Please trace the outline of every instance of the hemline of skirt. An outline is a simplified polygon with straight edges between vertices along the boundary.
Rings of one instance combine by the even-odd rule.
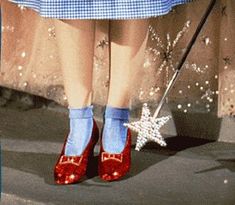
[[[68,15],[54,15],[46,14],[42,12],[36,7],[35,7],[32,5],[25,4],[17,2],[17,0],[7,0],[10,2],[18,4],[19,8],[21,6],[31,9],[35,11],[42,17],[46,18],[65,19],[81,19],[105,20],[119,20],[138,19],[143,19],[154,18],[165,15],[172,11],[175,6],[180,5],[194,1],[195,0],[185,0],[188,2],[180,2],[173,4],[172,5],[172,6],[165,10],[157,11],[153,13],[149,13],[144,15],[130,15],[129,17],[127,12],[124,16],[85,16],[73,15],[72,17]]]

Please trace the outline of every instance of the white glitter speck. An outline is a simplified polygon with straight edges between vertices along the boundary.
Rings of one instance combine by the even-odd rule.
[[[179,103],[177,106],[178,109],[181,109],[182,107],[181,103],[180,105]]]

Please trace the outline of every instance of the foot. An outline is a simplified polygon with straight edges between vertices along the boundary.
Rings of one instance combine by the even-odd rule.
[[[64,155],[64,150],[68,135],[65,139],[63,147],[60,155],[55,165],[54,170],[54,178],[56,183],[64,185],[65,184],[71,184],[79,182],[84,177],[88,170],[88,163],[94,156],[94,147],[97,142],[99,138],[99,131],[95,120],[93,120],[93,124],[94,124],[92,132],[92,135],[88,144],[82,154],[83,155],[75,156],[68,156]]]

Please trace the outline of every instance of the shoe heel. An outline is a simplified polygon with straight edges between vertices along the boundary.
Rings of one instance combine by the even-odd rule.
[[[97,143],[99,139],[99,130],[97,125],[95,121],[94,122],[94,139],[95,137],[94,143],[91,148],[90,152],[88,156],[88,160],[87,165],[86,174],[87,178],[92,178],[98,175],[98,169],[97,171],[98,163],[98,157],[95,157],[95,153],[94,150]]]
[[[97,176],[98,172],[97,170],[98,162],[95,156],[94,155],[94,150],[95,144],[92,148],[92,149],[88,157],[87,167],[86,172],[86,177],[88,178],[92,178],[96,176]]]

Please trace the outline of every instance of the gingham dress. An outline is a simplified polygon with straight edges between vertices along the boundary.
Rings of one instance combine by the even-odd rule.
[[[52,18],[67,19],[133,19],[154,17],[166,14],[175,6],[181,4],[188,3],[194,0],[9,0],[10,2],[17,3],[22,6],[28,7],[33,9],[38,12],[41,16],[46,17]]]

